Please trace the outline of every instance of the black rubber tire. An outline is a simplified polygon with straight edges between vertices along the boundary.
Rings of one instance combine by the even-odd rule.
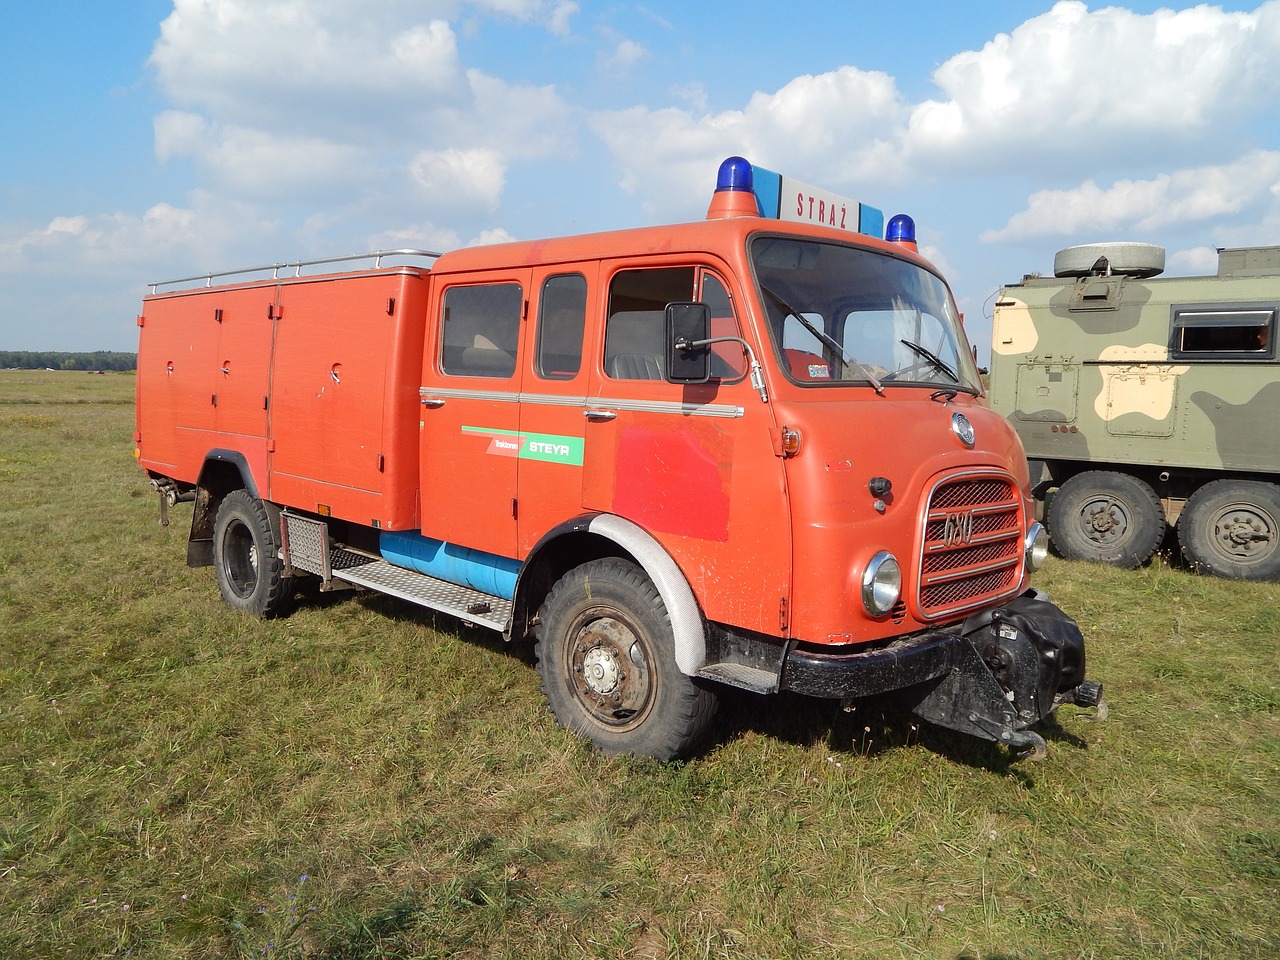
[[[266,618],[283,615],[292,607],[293,583],[282,575],[283,564],[279,557],[279,540],[265,504],[244,490],[237,490],[227,495],[219,506],[214,525],[213,540],[215,578],[223,598],[229,606]]]
[[[1184,557],[1193,569],[1225,578],[1266,581],[1280,580],[1280,486],[1266,482],[1225,479],[1210,482],[1197,490],[1187,502],[1176,527]]]
[[[1162,505],[1150,486],[1143,481],[1126,474],[1109,471],[1087,471],[1066,480],[1051,500],[1047,521],[1052,543],[1060,554],[1067,559],[1097,562],[1125,569],[1134,569],[1150,558],[1164,538],[1166,523]]]
[[[615,557],[588,562],[568,572],[552,588],[541,610],[537,630],[536,654],[542,689],[552,713],[561,725],[586,739],[607,755],[629,754],[670,761],[687,755],[703,739],[717,708],[716,694],[679,670],[676,663],[670,617],[654,585],[635,564]]]

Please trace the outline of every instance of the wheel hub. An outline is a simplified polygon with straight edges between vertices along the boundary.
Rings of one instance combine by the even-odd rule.
[[[1092,539],[1109,539],[1123,535],[1126,525],[1125,519],[1114,503],[1101,503],[1086,507],[1086,520]]]
[[[1222,548],[1230,554],[1240,556],[1249,556],[1265,549],[1272,539],[1272,534],[1263,518],[1250,511],[1240,509],[1224,513],[1215,525],[1215,536]]]
[[[596,646],[587,652],[583,659],[583,675],[586,686],[593,693],[604,696],[613,693],[622,681],[623,675],[618,656],[614,649],[601,646]]]
[[[573,667],[574,683],[580,703],[599,721],[612,726],[629,724],[644,708],[652,695],[651,677],[641,644],[633,630],[624,622],[611,616],[601,616],[583,625],[571,642],[571,660]]]

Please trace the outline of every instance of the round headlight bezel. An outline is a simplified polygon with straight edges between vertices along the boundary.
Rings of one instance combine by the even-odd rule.
[[[901,566],[896,557],[888,551],[879,551],[873,556],[864,569],[861,577],[862,601],[865,609],[872,617],[882,617],[890,613],[901,597],[902,583],[902,573]]]
[[[1047,530],[1040,522],[1033,522],[1028,529],[1024,544],[1025,560],[1028,570],[1033,572],[1041,568],[1048,557],[1049,551],[1049,535]]]

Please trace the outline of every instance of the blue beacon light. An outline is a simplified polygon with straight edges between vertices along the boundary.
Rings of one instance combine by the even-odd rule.
[[[753,191],[752,165],[745,159],[737,156],[726,158],[721,164],[718,173],[716,191],[729,190]]]
[[[908,214],[899,214],[892,217],[887,224],[885,234],[885,241],[901,244],[913,250],[917,250],[915,227],[914,221]]]
[[[752,165],[742,157],[733,156],[724,160],[719,167],[716,186],[707,214],[707,219],[719,219],[748,216],[755,217],[761,216],[754,190]]]

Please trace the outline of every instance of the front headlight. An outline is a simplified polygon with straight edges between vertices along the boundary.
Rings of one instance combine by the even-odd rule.
[[[862,599],[865,609],[873,616],[878,617],[889,613],[900,597],[902,582],[901,568],[895,557],[887,551],[879,551],[871,560],[862,574]]]
[[[1034,521],[1027,531],[1025,542],[1025,553],[1028,569],[1032,571],[1039,569],[1047,558],[1049,550],[1049,535],[1043,525]]]

